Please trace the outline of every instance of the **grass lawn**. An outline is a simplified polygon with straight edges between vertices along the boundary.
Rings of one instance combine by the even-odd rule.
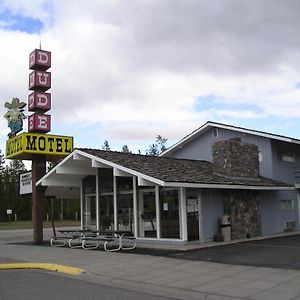
[[[32,221],[12,221],[10,222],[0,222],[0,230],[17,229],[29,229],[33,228]],[[65,221],[56,220],[54,221],[55,227],[65,227],[80,226],[80,221],[64,220]],[[44,221],[43,225],[44,227],[45,228],[52,227],[52,225],[50,221]]]

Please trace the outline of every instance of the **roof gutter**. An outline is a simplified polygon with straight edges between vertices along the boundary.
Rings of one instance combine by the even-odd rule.
[[[276,191],[289,190],[287,191],[295,190],[295,186],[278,186],[274,187],[266,186],[260,186],[240,185],[235,185],[217,184],[213,184],[193,183],[171,182],[166,182],[164,186],[167,187],[180,187],[193,188],[222,189],[234,189],[239,190],[237,189],[250,190],[259,190],[263,191],[264,190]]]

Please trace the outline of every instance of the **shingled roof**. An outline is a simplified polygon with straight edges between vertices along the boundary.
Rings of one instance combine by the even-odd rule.
[[[263,177],[259,177],[255,179],[239,178],[231,178],[215,174],[214,175],[212,163],[205,161],[198,160],[180,159],[165,157],[148,156],[144,155],[110,151],[106,151],[95,149],[79,148],[78,150],[91,155],[134,171],[140,173],[167,183],[185,183],[196,184],[236,186],[242,186],[268,188],[293,188],[293,186],[286,183]]]

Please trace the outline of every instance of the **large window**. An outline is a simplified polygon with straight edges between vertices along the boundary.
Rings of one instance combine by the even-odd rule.
[[[294,210],[293,200],[291,199],[283,199],[285,200],[280,200],[280,209],[283,211]]]
[[[295,153],[293,152],[278,152],[278,156],[279,160],[283,161],[284,162],[290,162],[292,163],[296,161]]]

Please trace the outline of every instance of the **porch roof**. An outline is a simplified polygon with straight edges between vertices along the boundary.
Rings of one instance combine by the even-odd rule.
[[[294,186],[264,177],[259,177],[254,179],[240,178],[232,178],[214,174],[212,163],[205,161],[150,156],[135,154],[94,149],[81,148],[75,150],[57,166],[44,176],[37,184],[49,186],[54,186],[60,183],[65,186],[79,185],[79,179],[87,175],[95,174],[95,167],[102,168],[113,168],[115,176],[138,176],[138,185],[152,185],[184,187],[215,188],[246,189],[269,190],[285,190],[294,189]],[[83,161],[79,166],[78,161]],[[57,176],[59,180],[54,180]]]

